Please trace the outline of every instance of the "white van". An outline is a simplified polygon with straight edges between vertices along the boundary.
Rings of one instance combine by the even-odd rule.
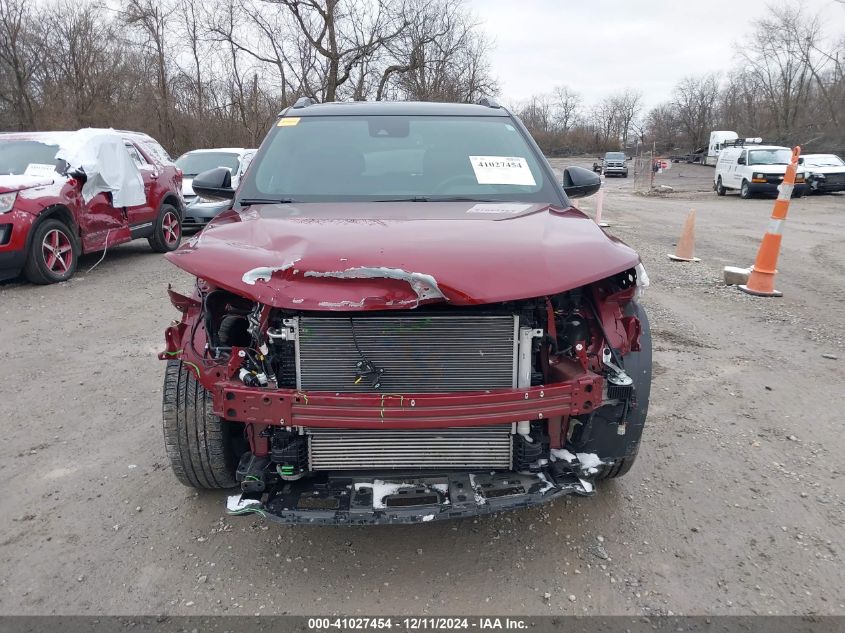
[[[715,166],[718,160],[719,154],[727,142],[735,141],[738,137],[737,133],[733,131],[712,131],[710,137],[709,143],[705,154],[701,162],[704,165]]]
[[[728,190],[739,190],[742,198],[747,199],[758,193],[776,195],[793,152],[787,147],[751,144],[726,147],[721,150],[714,177],[714,189],[719,196],[724,196]],[[804,172],[799,172],[796,176],[796,182],[793,192],[794,197],[804,196],[805,188]]]

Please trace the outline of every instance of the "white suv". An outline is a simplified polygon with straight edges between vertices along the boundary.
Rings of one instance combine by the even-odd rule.
[[[717,162],[714,177],[714,188],[719,196],[724,196],[728,189],[739,190],[742,198],[747,199],[758,193],[774,195],[778,194],[778,187],[783,180],[786,168],[791,159],[792,151],[786,147],[767,145],[741,145],[722,149]],[[806,188],[804,173],[799,171],[796,176],[796,181],[792,196],[803,197]]]

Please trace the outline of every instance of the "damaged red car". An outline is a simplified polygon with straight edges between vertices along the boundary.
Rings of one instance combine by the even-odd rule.
[[[137,238],[146,238],[155,252],[168,252],[178,247],[181,237],[182,200],[181,193],[182,174],[159,144],[146,134],[108,129],[87,128],[71,132],[28,132],[0,134],[0,281],[23,274],[32,283],[47,284],[69,280],[75,273],[80,255],[101,251]]]
[[[560,183],[520,120],[489,99],[477,104],[390,103],[314,103],[304,98],[281,114],[235,192],[227,168],[198,174],[192,185],[203,198],[233,198],[233,206],[166,258],[197,278],[190,297],[170,290],[171,302],[183,315],[166,330],[163,419],[166,450],[178,480],[196,488],[238,488],[226,501],[229,514],[256,514],[283,522],[347,524],[424,522],[530,506],[570,494],[593,495],[596,481],[625,475],[637,456],[648,407],[651,376],[651,342],[647,318],[639,297],[648,281],[636,252],[608,235],[569,201],[598,191],[600,178],[588,170],[569,166]]]

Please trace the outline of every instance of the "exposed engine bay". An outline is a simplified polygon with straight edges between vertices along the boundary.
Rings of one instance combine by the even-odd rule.
[[[416,522],[530,505],[564,494],[592,494],[594,480],[618,475],[636,455],[647,406],[651,362],[639,362],[643,316],[635,298],[647,281],[640,265],[595,283],[551,296],[477,306],[434,303],[403,311],[299,312],[258,303],[200,280],[193,298],[170,291],[172,303],[183,312],[183,319],[167,330],[168,349],[161,356],[188,367],[211,396],[214,414],[222,418],[231,437],[240,493],[229,499],[230,514],[257,513],[286,522]]]

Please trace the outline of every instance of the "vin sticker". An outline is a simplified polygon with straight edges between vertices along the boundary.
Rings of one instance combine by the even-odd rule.
[[[502,204],[477,204],[467,210],[466,213],[471,214],[493,214],[497,215],[506,214],[517,214],[525,211],[531,208],[532,204],[516,204],[504,203]]]

